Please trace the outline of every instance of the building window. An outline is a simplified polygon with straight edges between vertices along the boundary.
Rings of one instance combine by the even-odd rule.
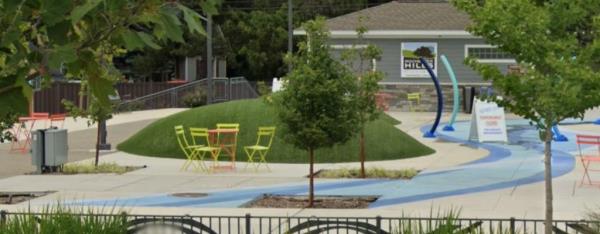
[[[516,62],[511,55],[505,52],[500,51],[496,46],[488,45],[465,45],[465,58],[470,57],[476,59],[480,62],[485,63],[516,63]]]

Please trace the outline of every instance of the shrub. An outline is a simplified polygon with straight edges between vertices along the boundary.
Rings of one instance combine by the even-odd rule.
[[[207,100],[207,96],[205,92],[200,90],[197,90],[197,91],[187,94],[182,98],[183,104],[187,107],[192,108],[202,106],[206,104]]]
[[[62,172],[65,174],[83,174],[106,173],[110,173],[123,174],[136,169],[132,167],[122,166],[115,163],[100,163],[97,167],[92,164],[86,163],[72,163],[66,164],[62,167]]]
[[[392,170],[388,170],[383,168],[375,167],[371,167],[366,170],[366,178],[379,178],[402,179],[409,179],[417,175],[419,173],[416,169]],[[360,178],[360,168],[339,168],[341,169],[322,170],[318,175],[319,178]]]
[[[104,215],[102,211],[95,212],[92,210],[84,211],[82,207],[77,209],[61,206],[47,208],[39,214],[33,214],[29,212],[20,214],[16,214],[8,218],[5,223],[0,223],[0,233],[7,234],[28,234],[32,233],[41,234],[60,234],[83,233],[108,234],[127,233],[128,222],[125,216],[113,214],[109,215]]]
[[[258,81],[257,83],[257,87],[259,95],[262,96],[267,96],[271,94],[272,93],[272,89],[271,86],[267,85],[267,83],[263,81]]]

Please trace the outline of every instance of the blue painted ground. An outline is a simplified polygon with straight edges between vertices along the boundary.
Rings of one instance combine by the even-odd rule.
[[[525,121],[508,121],[509,144],[493,143],[477,143],[468,141],[469,122],[459,122],[455,124],[456,132],[438,132],[439,138],[448,141],[483,148],[490,152],[486,157],[465,164],[439,170],[425,170],[409,181],[399,180],[374,179],[362,180],[343,180],[332,182],[317,182],[315,190],[317,195],[370,195],[381,196],[378,200],[371,204],[370,208],[374,208],[449,196],[460,195],[514,187],[543,181],[543,146],[539,140],[537,131]],[[111,200],[88,200],[77,204],[90,205],[146,206],[171,207],[237,207],[263,194],[300,195],[306,194],[308,186],[304,183],[265,187],[250,189],[234,189],[215,192],[206,197],[198,198],[182,198],[161,194],[153,196],[130,198],[122,198]],[[575,163],[574,157],[568,154],[577,148],[573,142],[554,142],[553,147],[553,176],[557,177],[565,174],[573,170]],[[574,139],[574,133],[560,130],[570,139]],[[198,184],[197,190],[202,190],[202,185]]]

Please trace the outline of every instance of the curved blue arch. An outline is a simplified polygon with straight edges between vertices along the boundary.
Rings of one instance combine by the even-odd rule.
[[[454,72],[453,69],[446,56],[442,54],[440,57],[447,71],[452,82],[453,90],[453,107],[452,114],[450,120],[447,125],[443,126],[443,131],[453,131],[455,130],[453,126],[460,106],[460,98],[457,80]]]
[[[568,141],[568,138],[560,132],[556,124],[552,128],[553,136],[553,140],[559,142],[564,142]]]
[[[435,138],[436,136],[436,130],[438,126],[441,119],[441,113],[443,109],[443,96],[441,88],[438,80],[431,67],[423,57],[419,58],[420,62],[424,65],[433,81],[436,89],[438,102],[436,117],[435,121],[431,128],[428,132],[424,133],[423,137],[428,138]]]

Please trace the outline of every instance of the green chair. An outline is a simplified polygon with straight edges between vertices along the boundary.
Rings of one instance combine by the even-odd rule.
[[[190,128],[190,133],[195,144],[202,140],[206,144],[201,144],[200,147],[194,148],[194,150],[198,157],[200,168],[203,170],[208,171],[208,167],[204,163],[204,158],[208,152],[214,161],[213,166],[213,170],[218,164],[218,159],[222,148],[213,146],[209,138],[209,133],[207,128]]]
[[[179,125],[174,127],[178,143],[181,149],[185,155],[186,156],[186,160],[181,169],[183,171],[188,169],[190,165],[191,165],[195,162],[193,161],[199,160],[198,156],[198,152],[195,150],[199,148],[204,147],[203,145],[196,145],[194,140],[194,145],[189,144],[185,135],[185,131],[182,125]],[[204,166],[200,163],[195,166],[196,168],[200,167]]]
[[[421,97],[421,94],[417,92],[418,93],[409,93],[407,94],[407,98],[409,105],[409,111],[415,111],[419,109]],[[415,103],[415,105],[413,105],[413,100]]]
[[[257,141],[255,145],[249,146],[244,146],[245,153],[247,154],[248,160],[246,165],[246,169],[250,165],[254,165],[256,172],[262,163],[264,163],[267,169],[270,171],[266,160],[266,156],[271,146],[275,133],[275,127],[259,127],[257,135]],[[259,159],[257,163],[255,159]]]

